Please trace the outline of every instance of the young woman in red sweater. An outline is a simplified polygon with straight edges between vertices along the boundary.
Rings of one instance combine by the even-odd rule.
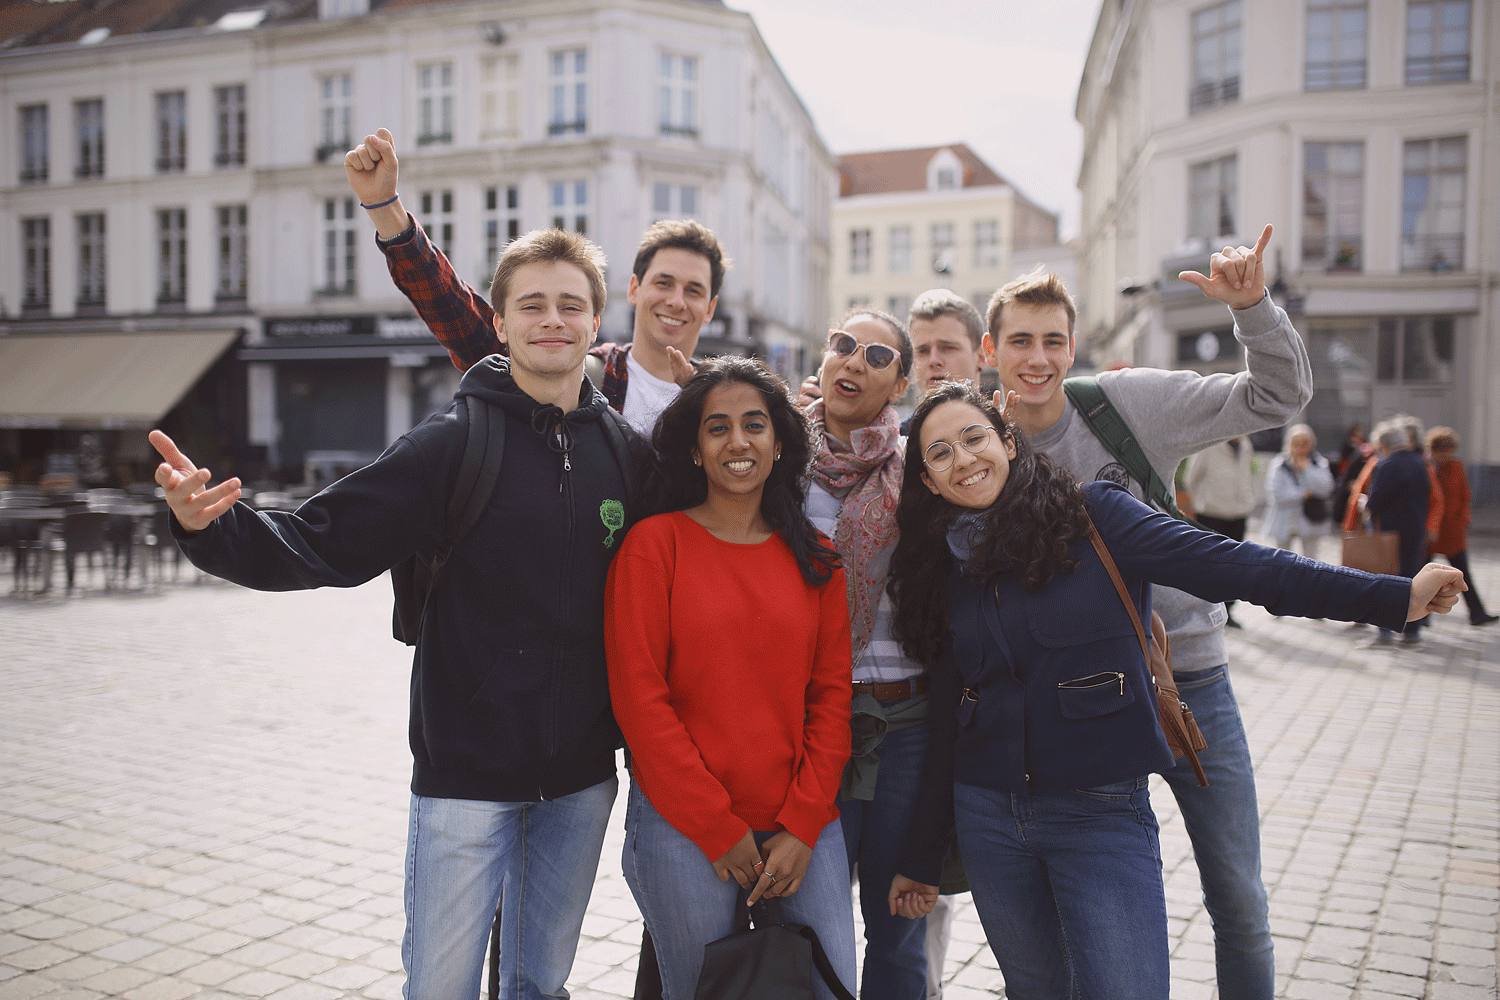
[[[705,944],[731,933],[739,893],[781,897],[784,921],[814,927],[844,985],[854,986],[855,951],[846,854],[834,799],[850,752],[851,648],[844,576],[836,554],[805,518],[802,496],[811,450],[808,426],[779,379],[753,360],[726,358],[704,365],[661,416],[652,439],[661,461],[654,508],[667,511],[632,527],[610,569],[605,602],[606,648],[613,708],[631,754],[631,780],[623,871],[655,944],[666,1000],[693,1000]],[[832,996],[816,976],[815,996]]]

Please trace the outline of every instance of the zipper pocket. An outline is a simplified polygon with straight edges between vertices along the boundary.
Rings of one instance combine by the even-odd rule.
[[[1080,678],[1068,680],[1057,684],[1057,689],[1078,690],[1084,690],[1102,687],[1114,684],[1118,684],[1120,696],[1124,694],[1124,672],[1106,671]]]

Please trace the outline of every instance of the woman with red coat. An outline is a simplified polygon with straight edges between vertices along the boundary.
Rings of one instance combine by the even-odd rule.
[[[1469,612],[1471,625],[1488,625],[1500,619],[1499,615],[1487,613],[1470,576],[1467,560],[1467,528],[1471,521],[1471,493],[1464,464],[1454,456],[1461,439],[1452,428],[1441,426],[1429,430],[1426,439],[1432,462],[1435,466],[1444,501],[1442,517],[1430,546],[1431,554],[1443,556],[1469,580],[1469,588],[1463,595]]]

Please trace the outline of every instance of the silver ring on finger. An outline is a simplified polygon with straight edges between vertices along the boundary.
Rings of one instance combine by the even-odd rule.
[[[764,873],[773,883],[776,881],[777,877],[774,873],[768,871]]]

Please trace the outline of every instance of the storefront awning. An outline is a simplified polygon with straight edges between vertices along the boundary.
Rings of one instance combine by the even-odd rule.
[[[0,426],[19,427],[89,426],[94,427],[152,427],[169,411],[239,335],[238,329],[183,333],[79,334],[54,334],[0,337]]]

